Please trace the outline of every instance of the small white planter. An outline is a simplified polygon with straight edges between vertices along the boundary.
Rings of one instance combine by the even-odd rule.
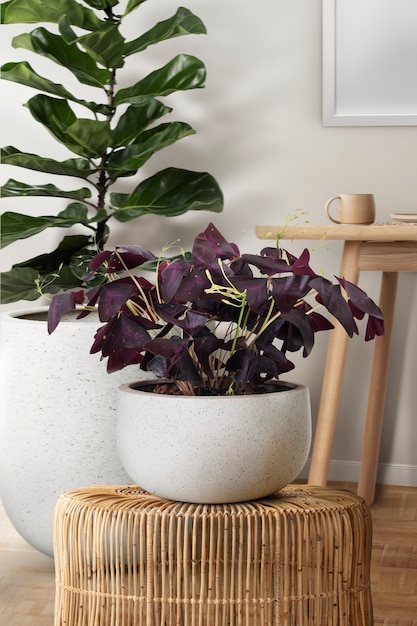
[[[281,489],[296,478],[306,462],[311,442],[311,414],[308,388],[304,386],[286,384],[292,387],[284,391],[253,395],[225,397],[192,397],[161,395],[136,389],[143,382],[120,386],[117,413],[117,442],[120,459],[134,482],[151,493],[173,500],[203,503],[220,503],[246,501],[264,497]]]
[[[64,491],[93,484],[125,484],[131,482],[118,459],[116,445],[116,404],[118,387],[126,378],[126,371],[108,375],[98,355],[90,355],[89,351],[99,322],[93,314],[78,322],[74,317],[62,322],[51,336],[47,334],[45,318],[47,307],[22,311],[7,312],[1,315],[0,383],[1,387],[0,444],[0,492],[7,513],[18,532],[37,549],[52,556],[53,552],[52,530],[54,509],[58,498]],[[131,366],[130,375],[141,375],[137,366]]]

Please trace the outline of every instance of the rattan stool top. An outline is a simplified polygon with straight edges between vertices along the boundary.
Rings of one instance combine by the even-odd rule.
[[[180,503],[157,498],[134,486],[97,486],[68,492],[60,497],[56,510],[54,538],[57,582],[55,626],[305,626],[371,626],[373,622],[369,575],[372,534],[369,509],[362,499],[350,492],[316,487],[291,486],[268,498],[251,502],[217,505]]]

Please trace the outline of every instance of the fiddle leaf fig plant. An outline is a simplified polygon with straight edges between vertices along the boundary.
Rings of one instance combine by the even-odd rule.
[[[107,276],[105,282],[87,292],[83,290],[54,295],[49,309],[48,330],[53,332],[66,312],[81,304],[80,318],[97,309],[102,325],[97,331],[91,353],[100,353],[107,361],[107,370],[111,373],[131,364],[140,364],[140,368],[159,378],[170,378],[182,395],[236,395],[265,392],[267,383],[295,367],[290,354],[301,350],[304,357],[309,356],[314,345],[315,332],[333,329],[332,317],[338,321],[350,337],[358,333],[357,320],[367,316],[365,339],[370,340],[384,332],[383,318],[380,309],[362,289],[340,277],[334,283],[310,268],[310,254],[306,248],[298,258],[278,246],[263,248],[259,254],[242,254],[236,244],[228,242],[212,223],[195,240],[190,257],[165,260],[140,246],[122,246],[99,253],[91,262],[91,273]],[[157,263],[150,282],[148,274],[135,274],[132,270],[145,268],[155,259]]]
[[[191,210],[221,211],[223,206],[222,193],[217,182],[210,174],[171,167],[135,181],[130,191],[122,191],[116,187],[121,178],[134,177],[155,153],[196,132],[188,123],[173,120],[161,121],[173,111],[162,99],[175,92],[203,88],[207,72],[203,62],[194,56],[181,54],[147,74],[141,69],[140,54],[149,47],[179,36],[206,33],[205,26],[199,18],[182,6],[171,16],[128,42],[123,34],[123,27],[129,19],[140,25],[140,7],[146,0],[10,0],[0,5],[2,24],[37,24],[33,31],[13,37],[12,46],[26,51],[31,58],[38,55],[63,69],[62,80],[70,73],[76,80],[77,89],[71,89],[41,74],[28,61],[8,62],[2,68],[2,78],[37,90],[25,105],[35,120],[43,126],[62,147],[63,161],[45,155],[28,153],[13,146],[6,146],[1,151],[2,164],[39,172],[40,184],[10,179],[1,188],[2,198],[27,197],[29,208],[34,198],[51,197],[67,200],[68,206],[56,214],[38,216],[7,211],[2,216],[1,241],[2,248],[51,228],[69,229],[77,226],[77,232],[65,235],[55,250],[18,263],[1,275],[1,303],[36,299],[41,294],[88,286],[86,271],[92,258],[102,250],[109,236],[111,224],[129,222],[145,215],[176,216]],[[72,185],[64,189],[54,184],[54,176],[67,176]],[[133,82],[126,85],[122,71],[129,62]],[[94,98],[83,96],[83,86],[89,95],[95,89],[97,94]],[[93,285],[102,280],[102,276],[94,276]]]

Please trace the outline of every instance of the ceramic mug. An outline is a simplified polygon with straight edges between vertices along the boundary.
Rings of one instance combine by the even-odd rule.
[[[375,218],[375,203],[373,194],[340,194],[329,199],[325,205],[325,212],[328,218],[333,222],[340,224],[370,224],[374,222]],[[330,213],[330,206],[332,202],[339,199],[338,215],[339,219],[334,218]]]

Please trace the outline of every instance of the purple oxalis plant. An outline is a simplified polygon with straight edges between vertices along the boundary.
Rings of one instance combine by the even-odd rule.
[[[355,321],[367,316],[365,341],[384,333],[383,317],[379,308],[363,290],[343,278],[337,278],[335,283],[311,270],[309,252],[306,248],[298,258],[279,247],[266,247],[258,254],[241,254],[236,244],[228,242],[212,223],[195,239],[191,253],[168,261],[139,246],[119,246],[113,251],[104,251],[92,259],[91,272],[102,277],[102,283],[93,289],[55,295],[49,308],[48,330],[53,333],[62,315],[82,304],[79,318],[96,309],[102,326],[98,329],[91,351],[107,358],[107,369],[110,373],[132,364],[140,364],[141,369],[151,371],[156,377],[172,379],[184,394],[226,395],[263,392],[267,382],[278,379],[282,374],[294,368],[289,354],[300,350],[306,358],[314,346],[315,332],[333,329],[331,318],[337,319],[350,337],[359,332]],[[154,282],[134,273],[135,268],[143,269],[152,264]]]

